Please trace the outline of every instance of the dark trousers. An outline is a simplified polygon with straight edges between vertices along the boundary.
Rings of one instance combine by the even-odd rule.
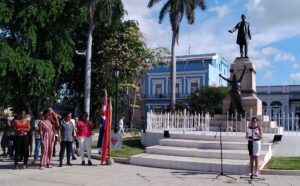
[[[73,140],[75,141],[75,144],[76,148],[79,148],[79,143],[77,139]]]
[[[72,145],[73,142],[67,141],[61,141],[60,145],[61,145],[59,156],[60,160],[60,162],[61,164],[64,156],[65,149],[67,152],[67,163],[70,163],[70,157],[71,153]]]
[[[55,149],[57,142],[57,138],[59,137],[55,136],[55,138],[53,148],[53,155],[55,158],[56,154],[56,147]]]
[[[99,129],[99,133],[97,145],[97,148],[102,148],[102,144],[103,138],[105,131],[104,126]]]
[[[241,57],[248,57],[248,44],[241,44],[239,45],[240,49],[240,53]]]
[[[20,152],[23,152],[24,160],[24,165],[27,165],[29,153],[28,144],[28,135],[24,135],[22,136],[16,136],[15,143],[15,154],[14,159],[15,165],[18,165],[18,161],[20,154]]]

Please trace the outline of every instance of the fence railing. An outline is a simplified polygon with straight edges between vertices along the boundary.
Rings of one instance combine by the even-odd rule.
[[[193,114],[189,113],[185,110],[183,112],[171,113],[155,113],[151,111],[147,113],[147,131],[158,132],[165,131],[163,130],[168,130],[172,132],[182,132],[184,135],[186,132],[201,131],[208,131],[209,129],[209,125],[211,117],[208,113],[197,114]]]
[[[214,131],[218,130],[217,126],[211,125],[211,120],[213,119],[208,113],[194,114],[184,110],[183,112],[171,113],[155,113],[151,111],[147,113],[147,131],[152,132],[162,132],[166,130],[173,132],[185,134],[186,133],[197,133],[207,131]],[[273,115],[273,117],[266,115],[258,116],[258,125],[262,127],[265,134],[283,133],[285,135],[300,135],[300,118],[296,116],[292,112],[292,115],[287,115],[283,116],[277,115]],[[235,116],[231,116],[227,114],[223,120],[223,124],[222,129],[224,132],[238,134],[244,135],[244,133],[249,125],[249,119],[252,118],[252,113],[247,113],[245,118],[239,118]]]

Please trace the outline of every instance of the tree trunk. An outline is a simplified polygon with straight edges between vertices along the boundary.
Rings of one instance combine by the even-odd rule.
[[[173,112],[175,111],[176,93],[176,60],[175,49],[176,33],[177,32],[173,31],[172,38],[171,55],[171,76],[170,83],[171,89],[170,95],[171,93],[170,108],[171,112]]]
[[[92,34],[94,26],[94,18],[95,4],[95,0],[90,0],[89,3],[89,25],[88,38],[86,55],[86,59],[85,76],[85,85],[84,104],[84,111],[88,113],[88,116],[90,113],[90,101],[91,83],[91,67],[92,49]]]
[[[130,126],[128,127],[132,128],[133,126],[135,112],[136,100],[136,92],[134,92],[134,95],[132,107],[131,110],[132,108],[131,112],[130,121]]]
[[[32,110],[31,106],[29,102],[25,102],[26,109],[28,113],[32,116],[34,116]]]

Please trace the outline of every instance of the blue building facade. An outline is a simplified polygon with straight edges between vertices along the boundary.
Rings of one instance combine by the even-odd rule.
[[[212,86],[227,86],[227,82],[220,78],[219,73],[226,77],[230,76],[229,75],[229,65],[226,60],[215,53],[210,54],[189,55],[183,56],[177,56],[177,62],[176,69],[177,73],[176,78],[176,100],[180,100],[186,105],[188,105],[188,96],[193,92],[205,85]],[[162,110],[167,109],[170,103],[170,66],[165,64],[158,64],[148,71],[143,82],[141,89],[143,95],[145,106],[145,111],[153,110],[158,112]]]

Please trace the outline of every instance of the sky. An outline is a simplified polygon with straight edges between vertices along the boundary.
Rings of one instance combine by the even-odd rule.
[[[176,46],[176,55],[215,53],[223,57],[232,63],[235,58],[239,56],[239,48],[236,42],[236,31],[232,34],[228,33],[228,29],[232,29],[241,19],[241,14],[246,15],[246,21],[250,23],[250,28],[252,36],[252,41],[250,39],[248,55],[251,61],[255,63],[257,74],[257,85],[289,85],[300,84],[300,15],[299,10],[300,4],[300,0],[291,0],[287,1],[277,0],[206,0],[207,8],[204,12],[199,9],[196,10],[195,21],[194,25],[188,25],[184,17],[180,26],[179,45]],[[162,24],[158,23],[159,12],[163,4],[167,0],[163,0],[151,9],[147,8],[148,0],[123,0],[124,6],[127,11],[126,20],[137,20],[142,33],[149,48],[164,47],[170,49],[171,45],[171,29],[168,15],[166,15]]]

